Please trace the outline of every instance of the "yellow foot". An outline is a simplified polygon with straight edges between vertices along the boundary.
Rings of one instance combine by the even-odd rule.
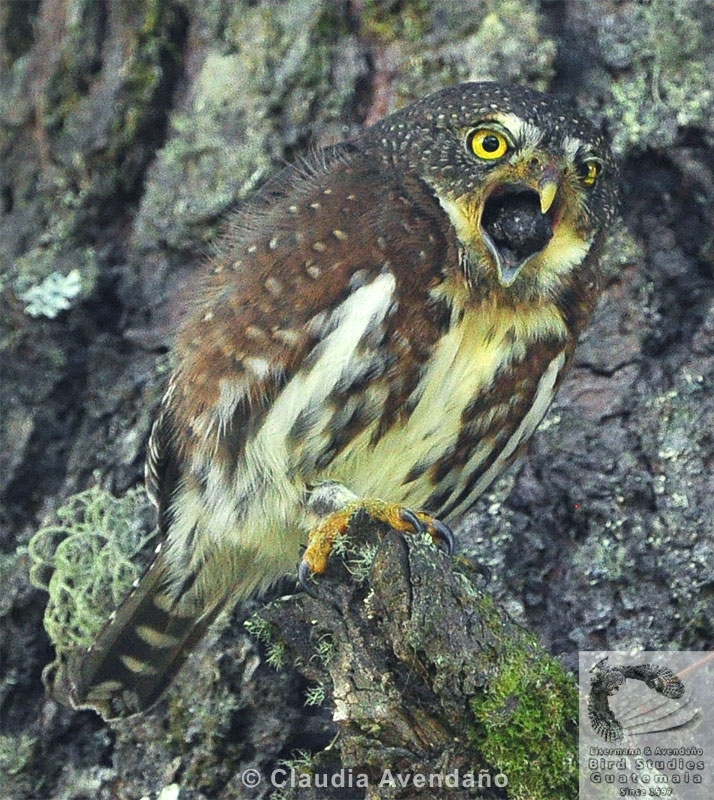
[[[308,539],[308,546],[303,555],[298,574],[300,582],[304,587],[310,574],[321,574],[325,572],[330,554],[337,538],[345,534],[354,515],[359,512],[367,513],[373,520],[385,523],[395,530],[403,532],[428,532],[437,544],[443,546],[449,555],[454,553],[455,539],[453,533],[447,525],[423,512],[413,512],[399,505],[379,500],[359,500],[350,503],[339,511],[329,515],[310,532]]]

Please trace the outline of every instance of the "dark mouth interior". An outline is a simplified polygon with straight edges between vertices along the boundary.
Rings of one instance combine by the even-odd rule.
[[[518,187],[504,187],[501,191],[497,190],[487,199],[482,216],[481,226],[497,249],[504,267],[512,268],[523,263],[526,259],[542,250],[550,240],[553,234],[552,222],[548,214],[541,214],[539,196],[535,191]]]

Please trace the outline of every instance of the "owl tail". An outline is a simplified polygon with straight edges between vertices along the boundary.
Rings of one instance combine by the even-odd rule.
[[[70,699],[75,708],[93,708],[106,719],[125,717],[146,710],[157,700],[225,604],[221,601],[208,609],[199,602],[191,580],[186,580],[178,592],[169,589],[165,564],[159,556],[107,624],[89,650],[72,666]]]

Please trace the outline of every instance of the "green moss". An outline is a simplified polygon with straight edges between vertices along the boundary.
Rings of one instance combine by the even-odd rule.
[[[484,693],[470,701],[476,724],[473,735],[488,762],[508,777],[509,797],[527,800],[559,800],[563,797],[575,797],[577,793],[577,740],[575,729],[578,712],[577,686],[556,660],[548,658],[534,642],[527,648],[521,640],[509,647],[508,654],[499,662],[497,671]]]
[[[78,648],[87,648],[143,569],[141,555],[146,553],[154,533],[148,531],[147,516],[152,513],[148,499],[142,489],[131,491],[119,500],[99,488],[92,488],[71,497],[57,511],[58,523],[40,529],[29,542],[29,551],[32,562],[30,577],[32,584],[48,592],[49,599],[44,618],[45,628],[56,649],[58,663]]]
[[[479,617],[485,626],[490,630],[496,633],[500,633],[503,628],[503,610],[497,605],[496,601],[492,595],[485,593],[481,593],[477,600],[477,605]]]

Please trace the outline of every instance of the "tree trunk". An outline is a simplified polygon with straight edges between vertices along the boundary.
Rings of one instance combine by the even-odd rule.
[[[508,731],[529,695],[528,675],[548,674],[560,711],[568,707],[573,689],[519,627],[531,629],[567,669],[575,666],[578,648],[711,648],[714,612],[711,468],[714,463],[714,104],[710,6],[694,0],[664,3],[509,0],[217,0],[201,4],[180,0],[13,0],[0,6],[0,493],[0,795],[11,800],[170,797],[178,785],[182,799],[266,797],[267,781],[249,791],[240,778],[251,767],[266,776],[301,750],[328,772],[350,764],[375,776],[389,763],[421,770],[503,769],[510,781],[506,796],[520,797],[490,734]],[[109,728],[90,712],[72,712],[45,696],[40,674],[54,653],[41,623],[47,595],[30,584],[28,542],[66,500],[92,484],[119,496],[140,483],[149,427],[163,390],[187,278],[200,267],[224,218],[274,170],[307,149],[349,137],[402,104],[448,84],[471,79],[514,81],[554,91],[608,130],[622,164],[624,226],[612,233],[604,298],[576,354],[574,367],[523,461],[482,498],[458,531],[461,547],[493,572],[488,601],[473,585],[468,569],[418,542],[386,536],[363,583],[337,571],[315,584],[320,600],[302,597],[268,607],[270,639],[262,644],[242,629],[244,608],[208,640],[155,711]],[[519,783],[536,797],[561,798],[569,776],[554,765],[538,796],[530,775]],[[499,670],[531,652],[530,670],[513,691]],[[468,789],[396,788],[393,796],[468,796]],[[375,786],[344,788],[344,797],[365,797]],[[300,650],[303,664],[293,669],[287,657]],[[248,628],[264,637],[265,628],[252,617]],[[333,653],[328,664],[311,655]]]

